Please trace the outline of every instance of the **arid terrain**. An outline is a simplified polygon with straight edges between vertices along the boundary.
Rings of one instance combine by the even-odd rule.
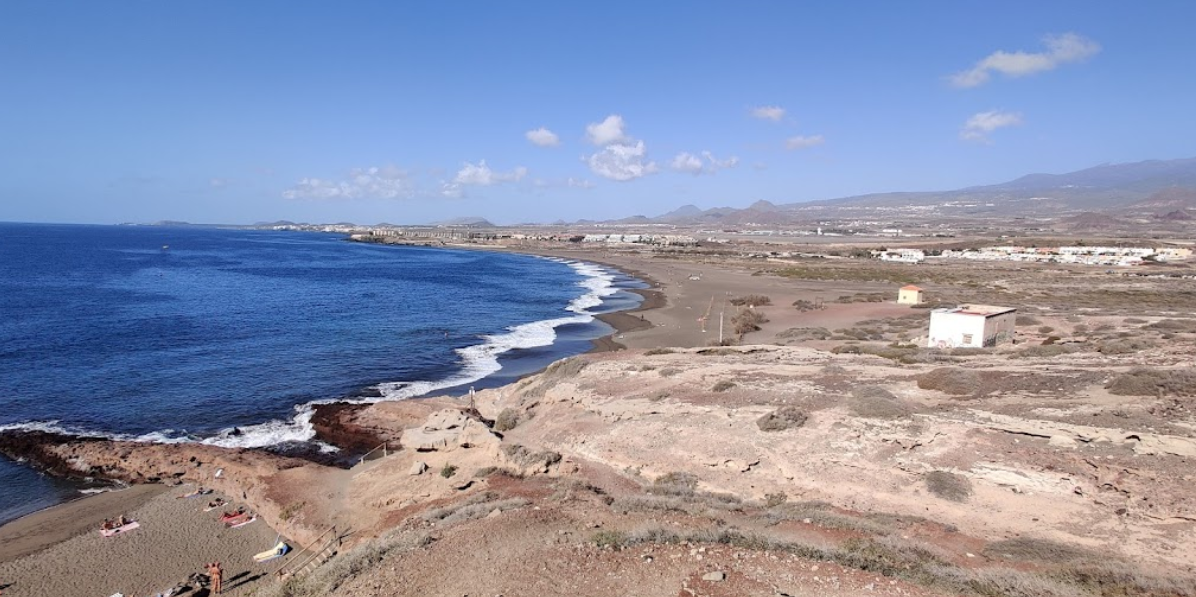
[[[1196,429],[1195,296],[1189,279],[1148,275],[1155,270],[988,264],[961,267],[885,264],[870,260],[781,260],[670,252],[559,253],[611,264],[651,280],[654,308],[626,315],[608,350],[574,357],[508,386],[461,398],[441,397],[336,410],[332,417],[339,433],[388,444],[348,470],[257,451],[87,441],[50,437],[6,438],[6,450],[60,468],[134,481],[198,481],[247,501],[276,529],[299,546],[315,543],[330,526],[342,537],[339,553],[319,567],[253,588],[261,596],[504,595],[1196,595]],[[913,282],[925,288],[932,306],[978,302],[1019,308],[1016,342],[987,349],[923,349],[930,309],[895,304],[897,287]]]

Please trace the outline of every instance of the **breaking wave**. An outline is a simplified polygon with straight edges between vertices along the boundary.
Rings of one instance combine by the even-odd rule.
[[[458,349],[460,369],[449,377],[434,381],[396,381],[377,384],[381,397],[352,399],[334,398],[313,401],[294,406],[295,414],[289,419],[276,419],[257,424],[225,429],[213,436],[201,437],[170,429],[139,435],[98,432],[77,427],[60,425],[58,421],[40,421],[0,426],[0,432],[15,430],[38,431],[84,437],[97,437],[111,440],[153,443],[177,443],[192,442],[229,448],[263,448],[291,442],[311,442],[316,434],[312,421],[316,405],[338,402],[365,404],[383,401],[397,401],[426,395],[433,392],[476,382],[501,370],[500,356],[513,350],[550,346],[556,341],[556,329],[563,325],[590,323],[595,317],[588,310],[601,305],[606,298],[620,291],[613,286],[615,275],[602,266],[585,262],[545,257],[549,260],[566,264],[583,277],[576,285],[586,291],[570,302],[566,309],[573,315],[512,326],[502,333],[483,336],[483,343]],[[336,451],[335,447],[319,442],[321,451]]]

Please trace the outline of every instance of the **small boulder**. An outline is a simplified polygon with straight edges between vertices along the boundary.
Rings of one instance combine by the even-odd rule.
[[[717,582],[723,582],[726,578],[726,573],[722,571],[716,571],[705,574],[702,578],[704,581]]]
[[[409,475],[417,476],[422,474],[428,470],[428,465],[422,461],[418,461],[414,463],[409,471]]]

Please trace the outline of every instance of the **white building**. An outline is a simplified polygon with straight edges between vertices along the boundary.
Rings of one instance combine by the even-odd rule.
[[[874,251],[873,255],[884,261],[910,263],[922,263],[925,259],[925,255],[923,251],[919,249],[894,249],[883,251]]]
[[[927,346],[933,348],[976,347],[989,347],[1013,340],[1016,316],[1016,308],[1011,308],[982,305],[965,305],[950,309],[935,309],[931,314]]]

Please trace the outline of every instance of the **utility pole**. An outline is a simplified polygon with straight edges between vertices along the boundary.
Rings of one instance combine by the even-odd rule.
[[[723,327],[725,308],[725,301],[720,311],[719,339],[719,345],[721,346],[723,343]]]

